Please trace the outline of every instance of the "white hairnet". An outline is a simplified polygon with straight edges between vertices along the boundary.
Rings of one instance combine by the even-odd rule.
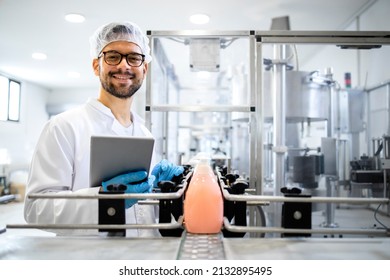
[[[114,22],[102,26],[97,29],[90,39],[90,49],[91,55],[95,58],[97,58],[104,47],[113,42],[120,41],[125,41],[134,43],[138,45],[145,56],[145,62],[148,63],[152,60],[150,53],[149,41],[146,35],[143,34],[140,28],[136,24],[129,22]]]

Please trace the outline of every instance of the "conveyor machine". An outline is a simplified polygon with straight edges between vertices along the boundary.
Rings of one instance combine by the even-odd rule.
[[[353,244],[346,239],[330,240],[332,239],[316,238],[319,234],[347,234],[366,235],[378,237],[364,242],[362,246],[370,247],[365,256],[367,258],[382,259],[384,253],[390,259],[390,242],[386,236],[390,235],[385,229],[366,229],[306,227],[300,228],[302,217],[306,214],[293,207],[294,211],[289,210],[288,203],[302,203],[306,205],[313,203],[342,203],[344,199],[350,203],[388,203],[388,199],[311,197],[301,196],[293,190],[286,191],[284,196],[263,196],[250,194],[251,190],[247,180],[231,173],[224,167],[215,167],[215,173],[223,199],[223,221],[220,232],[209,234],[196,234],[188,232],[183,214],[183,206],[193,173],[193,167],[186,166],[184,174],[170,181],[160,182],[160,189],[153,193],[145,194],[101,194],[94,196],[82,196],[78,197],[52,194],[32,194],[31,198],[39,199],[43,198],[100,199],[116,199],[135,198],[142,199],[140,203],[154,204],[159,210],[158,221],[154,224],[109,224],[89,225],[55,225],[13,224],[7,225],[7,229],[26,228],[51,229],[98,229],[112,234],[92,237],[72,236],[40,237],[0,236],[0,257],[4,259],[156,259],[226,259],[267,258],[270,254],[277,258],[285,255],[280,253],[288,246],[295,252],[290,258],[335,258],[330,256],[342,246],[345,246],[344,253],[353,255]],[[266,218],[261,207],[266,207],[271,202],[279,202],[284,204],[284,217],[291,216],[292,220],[283,227],[269,227],[265,226]],[[118,236],[117,231],[136,228],[159,229],[162,238],[130,238]],[[262,226],[247,226],[247,215],[248,207],[257,207],[262,214]],[[328,252],[318,256],[318,244],[329,243],[327,248]],[[267,238],[267,233],[279,233],[284,238]],[[261,238],[251,238],[248,233],[261,233]],[[360,238],[354,238],[355,243]]]

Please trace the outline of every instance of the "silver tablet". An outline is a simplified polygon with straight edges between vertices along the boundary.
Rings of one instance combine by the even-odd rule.
[[[91,136],[90,171],[90,187],[96,187],[101,186],[102,181],[108,180],[118,175],[132,171],[145,170],[149,173],[153,151],[154,143],[154,139],[149,137],[134,137],[112,136]]]

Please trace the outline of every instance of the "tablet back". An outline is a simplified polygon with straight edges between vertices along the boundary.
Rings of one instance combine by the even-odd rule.
[[[101,186],[102,181],[108,180],[116,176],[130,171],[145,170],[149,173],[154,144],[154,139],[149,137],[134,137],[112,136],[91,136],[90,171],[90,187],[96,187]]]

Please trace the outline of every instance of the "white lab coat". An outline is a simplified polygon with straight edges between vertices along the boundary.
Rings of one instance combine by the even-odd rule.
[[[98,224],[98,199],[28,199],[27,195],[33,193],[46,193],[51,192],[71,194],[95,194],[99,193],[99,188],[89,188],[90,142],[91,135],[152,136],[149,130],[144,126],[141,118],[133,113],[133,125],[128,128],[123,127],[115,118],[110,109],[106,107],[96,99],[89,99],[85,105],[54,116],[45,126],[38,141],[32,161],[27,186],[24,213],[25,220],[29,223],[52,224]],[[154,207],[149,205],[136,205],[126,210],[126,223],[155,223]],[[127,230],[127,236],[157,236],[158,232],[154,230],[139,230]],[[58,234],[98,234],[98,230],[52,230]],[[151,162],[153,167],[156,162]]]

